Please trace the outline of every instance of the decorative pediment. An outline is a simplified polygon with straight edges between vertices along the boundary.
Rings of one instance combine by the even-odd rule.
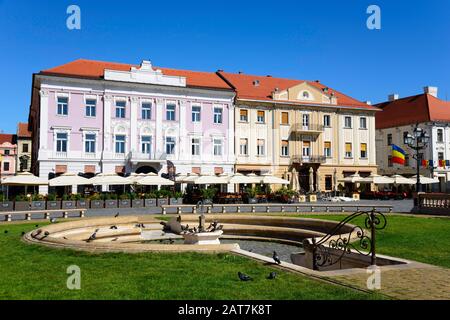
[[[144,60],[138,68],[134,67],[131,67],[130,71],[125,71],[105,69],[104,72],[104,80],[110,80],[117,81],[138,83],[153,84],[173,86],[186,87],[186,77],[164,75],[160,69],[153,69],[151,62]]]
[[[299,102],[316,103],[327,104],[337,104],[337,100],[333,93],[329,92],[328,88],[321,89],[311,85],[307,82],[303,82],[291,87],[284,90],[279,90],[275,89],[272,94],[274,100],[292,101]]]

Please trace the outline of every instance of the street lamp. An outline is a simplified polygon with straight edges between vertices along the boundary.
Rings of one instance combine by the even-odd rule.
[[[420,180],[420,162],[419,151],[426,148],[430,138],[429,134],[425,132],[422,128],[418,127],[417,123],[413,131],[413,134],[408,133],[404,138],[404,144],[415,151],[417,153],[413,157],[416,161],[417,178],[416,183],[416,192],[421,192],[422,190]]]

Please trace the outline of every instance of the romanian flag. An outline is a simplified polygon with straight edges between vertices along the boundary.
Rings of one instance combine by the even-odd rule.
[[[405,156],[406,154],[404,150],[396,145],[392,144],[392,161],[393,163],[397,163],[403,165],[405,164]]]

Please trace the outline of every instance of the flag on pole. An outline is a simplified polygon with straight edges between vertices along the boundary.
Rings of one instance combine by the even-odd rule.
[[[396,145],[392,144],[392,161],[393,163],[397,163],[403,165],[405,164],[405,156],[406,154],[404,150]]]

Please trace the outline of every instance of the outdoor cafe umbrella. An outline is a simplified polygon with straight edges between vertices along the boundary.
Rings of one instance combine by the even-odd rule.
[[[393,181],[392,183],[395,185],[398,185],[403,184],[412,185],[416,183],[414,180],[407,178],[397,174],[397,175],[390,176],[392,177],[390,178],[394,180]]]
[[[260,179],[260,182],[263,184],[281,184],[286,185],[290,183],[290,181],[268,174],[263,174]]]
[[[228,184],[228,178],[224,176],[208,175],[202,175],[195,179],[194,184],[201,185],[224,184]]]
[[[48,185],[48,180],[45,178],[38,177],[28,172],[24,172],[22,173],[18,173],[17,175],[13,176],[7,177],[1,180],[1,184],[9,187],[10,186],[24,186],[25,188],[25,193],[27,193],[27,187],[29,186],[44,185]],[[8,197],[8,192],[9,190],[7,188],[7,195]]]
[[[74,173],[65,173],[61,175],[48,181],[49,186],[53,187],[60,186],[85,185],[87,185],[91,184],[90,179],[85,178],[78,175]]]
[[[177,177],[176,180],[177,182],[186,183],[192,183],[197,179],[199,178],[199,175],[195,173],[188,173],[188,175],[184,177]]]
[[[310,167],[309,172],[309,187],[310,185],[309,189],[311,189],[308,191],[313,192],[314,190],[313,178],[314,179],[313,173],[313,169],[314,168]]]
[[[383,176],[377,174],[372,173],[370,176],[362,178],[361,178],[359,182],[361,183],[386,184],[390,184],[394,182],[394,179],[389,177]]]
[[[350,183],[360,183],[363,178],[357,173],[356,173],[349,176],[342,178],[338,180],[339,182]]]
[[[299,181],[298,174],[295,168],[293,168],[291,173],[291,177],[290,186],[292,190],[296,191],[300,191],[300,185]]]
[[[420,175],[419,178],[420,184],[428,184],[439,183],[439,179],[437,178],[431,178]],[[417,177],[417,175],[416,175],[412,177],[411,180],[416,181]]]
[[[140,178],[137,182],[138,185],[144,185],[163,186],[171,186],[175,184],[175,182],[171,180],[163,178],[154,173],[150,173],[145,177],[141,179]]]
[[[258,177],[249,176],[239,173],[234,173],[234,174],[228,177],[228,183],[231,184],[253,184],[260,183],[260,179],[258,179]]]
[[[97,185],[129,185],[133,183],[131,179],[125,178],[116,174],[117,173],[100,173],[94,177],[90,179],[89,178],[90,184]]]

